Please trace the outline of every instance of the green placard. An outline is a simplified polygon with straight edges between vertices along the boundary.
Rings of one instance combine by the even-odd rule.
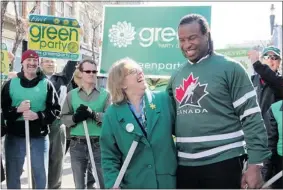
[[[182,17],[188,14],[193,13],[199,14],[205,17],[210,25],[211,21],[211,6],[142,6],[105,6],[104,9],[103,35],[99,68],[100,75],[107,76],[108,71],[112,64],[118,60],[125,57],[130,57],[139,63],[142,67],[147,77],[166,77],[171,76],[172,72],[179,68],[186,60],[183,56],[179,47],[177,28]]]

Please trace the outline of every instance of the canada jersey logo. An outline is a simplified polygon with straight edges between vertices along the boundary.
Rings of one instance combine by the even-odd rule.
[[[179,108],[183,107],[187,105],[195,107],[201,107],[200,102],[201,99],[203,98],[208,94],[210,94],[206,91],[207,85],[208,84],[200,84],[198,81],[198,77],[196,78],[195,79],[192,73],[188,76],[188,78],[187,79],[183,79],[183,84],[182,84],[178,87],[175,90],[175,97],[176,99],[179,103]]]

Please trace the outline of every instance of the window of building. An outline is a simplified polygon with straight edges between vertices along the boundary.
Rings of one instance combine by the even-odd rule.
[[[73,17],[72,12],[73,8],[73,4],[69,2],[65,2],[64,5],[64,16],[67,17],[72,18]]]
[[[44,15],[51,15],[51,2],[49,1],[44,1],[42,0],[41,3],[41,14]]]
[[[64,2],[60,1],[56,1],[55,4],[55,16],[62,17],[64,16]]]
[[[87,24],[88,20],[85,12],[81,11],[80,10],[79,17],[80,26],[83,30],[82,42],[84,43],[88,43],[89,30],[88,23]]]

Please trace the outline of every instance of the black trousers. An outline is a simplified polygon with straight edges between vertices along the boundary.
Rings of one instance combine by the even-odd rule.
[[[241,189],[241,179],[242,175],[243,163],[245,156],[241,156],[216,163],[202,166],[178,166],[177,173],[177,189]]]
[[[281,170],[282,172],[283,161],[283,157],[278,155],[273,161],[274,162],[273,166],[274,164],[274,174],[273,176],[280,172]],[[281,176],[281,178],[277,180],[273,185],[272,183],[272,188],[275,189],[283,189],[283,179]]]

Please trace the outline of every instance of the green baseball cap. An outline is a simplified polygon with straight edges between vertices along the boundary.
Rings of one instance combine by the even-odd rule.
[[[270,47],[267,47],[263,50],[262,55],[262,56],[266,55],[267,52],[273,52],[273,53],[281,58],[281,53],[280,49],[273,46],[268,46]]]

